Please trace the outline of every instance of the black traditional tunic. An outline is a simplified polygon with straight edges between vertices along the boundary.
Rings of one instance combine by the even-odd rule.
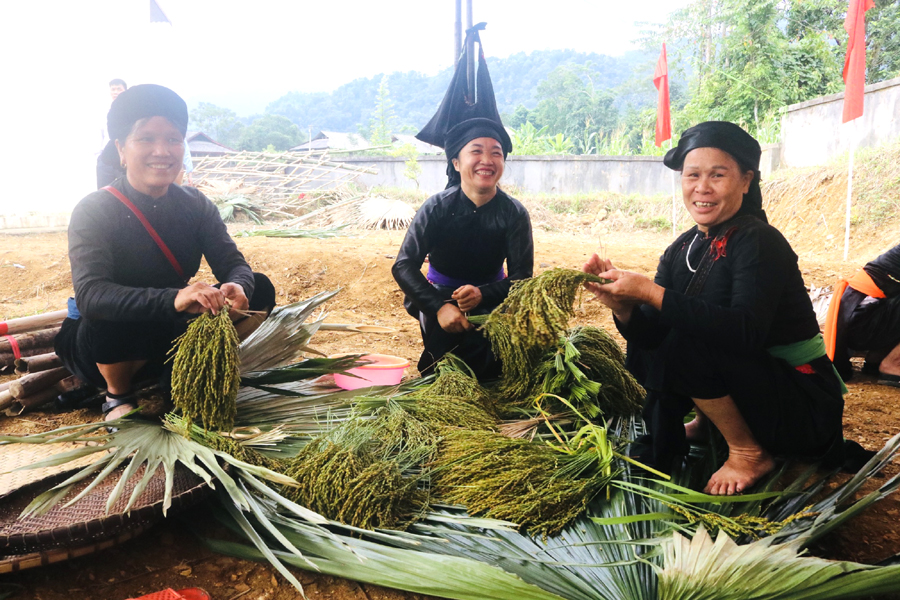
[[[57,340],[57,351],[66,366],[77,375],[100,386],[105,384],[95,365],[134,360],[155,360],[161,363],[174,337],[184,330],[186,315],[175,310],[174,301],[180,289],[187,286],[134,214],[108,191],[99,190],[84,198],[73,210],[68,232],[69,252],[75,296],[80,319],[67,319]],[[170,185],[166,196],[156,199],[136,191],[123,177],[112,184],[143,213],[173,254],[188,279],[197,273],[201,258],[205,257],[218,281],[239,283],[250,300],[254,297],[255,275],[229,235],[214,204],[196,189]],[[267,290],[268,300],[274,305],[274,290]]]
[[[451,295],[457,286],[432,285],[420,270],[427,256],[432,268],[448,278],[478,286],[482,294],[482,302],[471,314],[487,314],[507,297],[512,281],[530,278],[533,273],[533,241],[529,215],[522,204],[499,189],[493,199],[479,208],[466,197],[458,185],[430,197],[417,212],[402,244],[392,270],[394,277],[408,298],[405,304],[411,315],[420,319],[425,347],[418,366],[420,373],[430,373],[435,362],[448,352],[458,354],[481,377],[499,373],[498,366],[482,334],[473,331],[461,334],[452,334],[442,331],[437,321],[437,312],[446,302],[452,302]],[[508,272],[505,277],[497,279],[505,260]]]
[[[884,298],[869,297],[864,293],[849,287],[843,293],[838,321],[834,363],[844,380],[849,380],[853,373],[850,363],[850,349],[859,352],[873,351],[880,355],[875,364],[885,355],[900,343],[900,244],[866,264],[863,268],[877,286],[884,293]]]
[[[793,250],[778,230],[754,217],[744,217],[712,227],[706,236],[695,227],[680,236],[663,254],[654,281],[666,289],[660,311],[644,304],[635,309],[627,326],[616,323],[628,343],[628,366],[649,392],[644,416],[653,437],[653,462],[665,468],[672,455],[687,452],[682,418],[693,408],[692,398],[713,399],[731,395],[758,442],[773,455],[820,457],[840,441],[843,403],[840,383],[830,362],[824,355],[796,368],[768,353],[766,349],[808,340],[820,332]],[[713,244],[719,255],[698,295],[684,294],[703,255]],[[713,240],[738,225],[724,244]]]

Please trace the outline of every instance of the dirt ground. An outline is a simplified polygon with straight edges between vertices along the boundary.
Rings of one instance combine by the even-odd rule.
[[[378,325],[396,328],[394,335],[366,335],[327,331],[315,335],[311,345],[323,352],[378,352],[405,357],[415,364],[421,347],[418,326],[402,309],[402,297],[389,272],[404,233],[379,231],[328,240],[240,238],[238,244],[255,270],[268,274],[276,286],[279,304],[304,299],[318,292],[340,288],[341,292],[326,304],[327,322]],[[100,553],[51,566],[0,577],[0,583],[23,586],[15,598],[41,600],[80,598],[126,599],[166,588],[203,587],[217,600],[290,600],[301,596],[266,564],[233,559],[212,553],[177,519],[170,519],[135,539]],[[66,298],[72,293],[64,232],[0,235],[0,320],[64,308]],[[601,248],[620,267],[652,275],[660,254],[670,236],[655,233],[588,235],[586,226],[578,233],[535,232],[537,271],[556,266],[578,268],[591,253]],[[900,535],[896,526],[900,504],[896,498],[888,498],[833,534],[815,552],[828,557],[874,563],[900,552]],[[845,435],[874,450],[900,430],[900,390],[876,385],[872,379],[861,375],[849,385],[850,393],[846,396]],[[300,571],[308,598],[347,600],[413,598],[417,596]],[[42,431],[82,420],[99,420],[99,412],[84,410],[63,414],[48,409],[16,418],[0,417],[0,431],[22,433]],[[858,264],[823,260],[818,253],[810,251],[800,259],[806,283],[823,286],[858,268]],[[576,321],[599,323],[612,330],[609,312],[596,303],[584,300]],[[182,514],[184,519],[215,535],[222,533],[202,508]],[[209,271],[199,273],[200,279],[211,280]]]

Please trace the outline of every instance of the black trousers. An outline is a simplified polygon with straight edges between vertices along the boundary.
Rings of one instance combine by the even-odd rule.
[[[502,363],[492,352],[489,340],[480,331],[472,330],[462,333],[451,333],[442,329],[435,314],[424,314],[410,304],[406,309],[410,314],[418,317],[423,340],[424,348],[417,365],[419,372],[424,376],[433,373],[436,363],[447,354],[451,353],[458,357],[469,366],[480,381],[500,377],[502,370]],[[489,314],[496,306],[478,306],[468,314],[475,315]],[[435,288],[450,297],[455,287],[433,284]]]
[[[664,469],[670,467],[673,456],[686,454],[688,447],[685,439],[684,418],[693,408],[693,399],[708,400],[730,396],[756,439],[768,452],[776,456],[816,459],[824,456],[842,440],[843,399],[838,379],[828,358],[823,356],[798,369],[762,350],[749,353],[737,353],[721,345],[674,331],[657,351],[630,351],[628,365],[648,391],[643,416],[652,437],[652,462]]]
[[[106,387],[106,383],[96,364],[113,364],[123,362],[146,360],[147,364],[136,374],[135,381],[143,381],[158,378],[164,390],[169,388],[172,363],[166,363],[167,353],[172,347],[174,340],[186,330],[187,322],[194,315],[172,322],[142,321],[125,322],[94,320],[83,318],[65,320],[55,342],[55,350],[65,366],[79,378],[102,389]],[[275,289],[268,277],[259,273],[254,273],[255,287],[248,309],[264,311],[271,310],[275,304]]]

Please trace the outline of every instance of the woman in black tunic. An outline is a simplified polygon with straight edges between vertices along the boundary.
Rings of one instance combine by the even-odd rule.
[[[653,281],[641,275],[615,269],[610,261],[594,255],[583,269],[614,281],[589,287],[613,312],[617,326],[628,342],[628,366],[648,391],[644,416],[651,438],[646,460],[667,469],[673,456],[686,454],[689,441],[702,439],[711,421],[728,444],[728,460],[709,480],[705,492],[729,495],[742,492],[774,468],[777,456],[819,458],[841,452],[842,384],[827,356],[793,250],[780,232],[768,224],[761,203],[758,167],[761,149],[756,141],[738,126],[724,122],[707,122],[688,129],[665,158],[666,166],[680,171],[684,204],[696,224],[665,250]],[[697,418],[685,426],[683,419],[694,408]]]
[[[533,269],[533,244],[530,220],[526,208],[498,188],[497,183],[502,175],[511,143],[501,124],[485,117],[464,120],[448,132],[444,146],[450,163],[448,188],[428,199],[418,211],[407,233],[391,272],[406,295],[405,305],[408,312],[419,320],[424,346],[417,368],[424,375],[432,372],[437,361],[450,351],[464,360],[479,379],[500,375],[500,364],[491,351],[489,343],[468,321],[467,315],[487,314],[505,299],[513,281],[531,277]],[[428,275],[422,275],[421,267],[427,257],[429,261]],[[503,272],[504,260],[509,273]]]
[[[102,409],[108,421],[122,416],[135,408],[134,386],[141,381],[158,378],[163,386],[168,387],[170,366],[165,366],[166,356],[175,338],[186,330],[188,319],[204,312],[224,309],[270,311],[275,303],[275,290],[266,276],[253,272],[227,231],[215,205],[198,190],[173,184],[181,168],[188,114],[186,103],[173,90],[148,83],[122,92],[111,105],[108,118],[109,131],[127,175],[82,199],[72,212],[68,233],[69,251],[75,297],[54,346],[64,365],[81,379],[108,391]],[[220,283],[215,286],[199,281],[188,284],[199,268],[204,257]],[[240,330],[252,328],[262,314],[243,320],[236,311],[233,316]]]

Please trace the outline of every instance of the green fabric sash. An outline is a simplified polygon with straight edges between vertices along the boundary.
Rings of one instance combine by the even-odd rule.
[[[795,343],[771,347],[766,349],[771,356],[782,359],[789,363],[793,367],[795,367],[806,364],[815,359],[825,355],[826,351],[822,334],[821,333],[809,339]],[[841,386],[842,394],[846,394],[848,390],[844,384],[840,376],[832,365],[836,376]]]

